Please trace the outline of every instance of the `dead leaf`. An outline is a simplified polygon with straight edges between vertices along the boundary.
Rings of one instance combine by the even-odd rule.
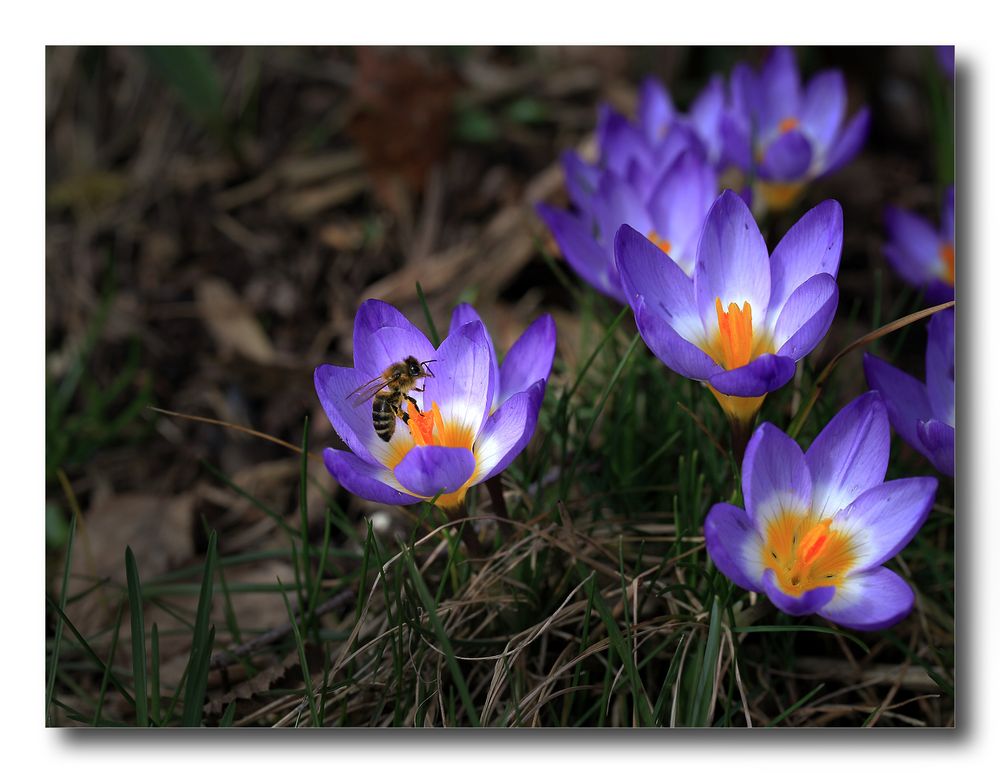
[[[196,288],[196,296],[199,312],[224,356],[228,354],[236,353],[258,364],[268,365],[275,361],[275,350],[269,338],[248,306],[225,281],[215,278],[207,278],[200,281]]]

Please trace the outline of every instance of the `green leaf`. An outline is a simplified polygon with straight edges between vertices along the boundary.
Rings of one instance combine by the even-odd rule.
[[[186,727],[200,727],[208,676],[212,644],[214,640],[214,627],[210,623],[210,616],[212,605],[213,581],[217,560],[217,533],[213,530],[210,534],[197,610],[191,650],[187,667],[188,671],[181,724]]]
[[[139,576],[135,558],[130,546],[126,546],[125,561],[131,630],[133,674],[136,705],[136,723],[138,727],[149,727],[149,720],[147,698],[147,677],[143,601]]]

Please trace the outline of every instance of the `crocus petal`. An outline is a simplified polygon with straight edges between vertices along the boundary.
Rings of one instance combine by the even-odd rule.
[[[846,90],[843,74],[838,70],[826,70],[814,76],[806,87],[800,119],[802,127],[819,149],[825,150],[830,146],[844,118],[846,109]]]
[[[599,244],[591,227],[579,216],[538,203],[536,211],[549,228],[567,262],[588,283],[601,292],[622,303],[626,301],[607,250]]]
[[[592,211],[592,201],[595,194],[600,173],[597,167],[586,162],[573,150],[567,150],[560,156],[567,190],[571,200],[575,206],[586,212]]]
[[[434,348],[426,336],[391,305],[380,300],[370,299],[361,304],[356,315],[353,337],[355,367],[370,378],[380,373],[390,365],[412,355],[421,361],[434,358]]]
[[[908,444],[924,455],[929,456],[917,432],[917,425],[931,417],[931,409],[925,385],[916,379],[875,356],[865,353],[863,360],[863,364],[867,382],[870,388],[878,391],[883,397],[892,427]]]
[[[391,474],[385,467],[369,465],[350,452],[326,448],[322,454],[328,470],[338,483],[352,493],[367,500],[393,505],[406,505],[418,502],[421,498],[399,491],[391,485]]]
[[[776,127],[783,119],[799,116],[802,96],[799,72],[796,64],[794,52],[788,46],[775,47],[762,66],[759,82],[760,95],[759,130],[762,134],[767,134]]]
[[[868,108],[864,107],[854,116],[840,135],[835,141],[821,169],[816,174],[825,174],[836,170],[852,159],[860,149],[866,138],[868,131],[870,114]]]
[[[718,160],[721,147],[720,125],[725,105],[725,96],[724,81],[721,75],[714,75],[692,103],[689,112],[690,119],[709,152],[709,159],[714,162]]]
[[[643,298],[650,314],[659,316],[680,336],[692,343],[701,342],[705,337],[705,329],[695,303],[694,283],[674,261],[645,237],[625,224],[618,232],[615,239],[615,253],[618,272],[627,298],[635,310],[635,302],[639,297]]]
[[[720,130],[722,145],[720,161],[720,166],[732,165],[744,171],[749,171],[752,164],[751,130],[745,117],[731,110],[723,112],[720,124]]]
[[[849,504],[863,492],[881,483],[884,479],[888,464],[890,436],[885,404],[877,392],[867,392],[854,400],[837,413],[815,439],[805,455],[813,479],[813,513],[820,518],[829,517]]]
[[[843,241],[843,213],[840,204],[833,200],[826,200],[808,211],[787,231],[774,250],[770,263],[771,287],[768,314],[768,320],[772,326],[776,321],[790,295],[811,277],[817,274],[827,274],[836,278],[839,267]]]
[[[654,224],[644,203],[635,189],[622,178],[611,172],[605,172],[600,179],[597,197],[595,201],[596,213],[601,241],[607,248],[611,248],[616,233],[622,224],[628,224],[642,233],[649,233],[653,228]]]
[[[399,483],[409,491],[423,498],[429,499],[440,494],[451,493],[460,489],[470,478],[475,469],[476,463],[472,451],[466,448],[437,446],[414,446],[404,457],[393,471]]]
[[[714,202],[709,212],[698,244],[694,283],[699,312],[706,330],[717,329],[716,299],[720,299],[725,309],[731,303],[742,304],[749,301],[752,311],[760,318],[765,317],[770,295],[770,264],[766,244],[748,207],[739,195],[727,189]]]
[[[736,114],[751,119],[760,100],[757,77],[752,68],[744,62],[738,62],[732,69],[730,77],[730,101]]]
[[[798,616],[814,613],[827,605],[834,597],[837,589],[833,586],[818,587],[808,591],[797,597],[784,593],[776,583],[775,574],[772,569],[767,569],[763,576],[763,588],[770,601],[779,609],[787,614]]]
[[[491,368],[489,337],[482,322],[474,321],[459,328],[443,341],[437,352],[438,361],[434,377],[425,380],[424,405],[429,406],[436,402],[439,407],[442,419],[445,423],[468,429],[474,438],[479,431],[492,405],[493,393],[496,387]]]
[[[718,503],[711,508],[705,520],[704,529],[706,548],[711,559],[718,569],[736,585],[750,591],[761,592],[760,580],[764,571],[764,565],[760,555],[761,539],[746,511],[726,503]]]
[[[954,477],[955,428],[936,419],[917,422],[917,434],[927,457],[940,473]]]
[[[721,367],[700,348],[683,337],[664,319],[662,310],[651,308],[642,295],[631,299],[630,304],[634,312],[637,328],[646,345],[665,365],[678,374],[687,378],[704,381],[721,372]]]
[[[905,618],[911,610],[914,602],[914,594],[905,581],[892,571],[884,567],[879,567],[868,572],[849,576],[843,580],[832,600],[818,612],[821,616],[840,625],[859,630],[876,630],[890,627]]]
[[[622,177],[626,174],[630,161],[635,160],[646,166],[651,159],[648,148],[640,131],[623,116],[605,104],[600,111],[597,129],[601,160],[605,168]]]
[[[352,396],[356,389],[368,380],[366,376],[355,369],[323,364],[317,367],[314,373],[315,388],[323,408],[336,432],[352,451],[368,464],[378,464],[375,452],[378,444],[386,445],[377,436],[373,427],[370,401],[359,401],[356,396]]]
[[[812,498],[812,482],[803,452],[796,442],[772,424],[765,422],[754,433],[746,447],[742,471],[742,487],[745,505],[753,520],[760,535],[765,535],[768,523],[785,513],[804,513],[808,511]]]
[[[792,130],[782,134],[767,145],[759,167],[761,179],[781,181],[796,181],[803,177],[811,165],[813,154],[811,143],[801,131]]]
[[[475,455],[477,463],[472,485],[501,473],[526,446],[533,435],[544,391],[545,382],[540,380],[529,388],[516,394],[502,404],[487,420],[476,442]]]
[[[715,174],[711,166],[691,150],[684,152],[666,171],[655,186],[647,206],[660,236],[669,239],[671,245],[670,256],[689,275],[693,272],[697,241],[706,216],[714,201],[717,186]]]
[[[931,407],[933,417],[953,426],[955,422],[954,330],[954,306],[934,315],[928,326],[928,342],[926,356],[926,372],[927,392]]]
[[[494,401],[494,405],[501,405],[514,395],[529,388],[537,381],[545,382],[550,374],[556,345],[556,327],[551,315],[545,314],[534,321],[517,340],[505,356],[499,372],[499,380],[498,399]]]
[[[795,361],[788,357],[771,354],[763,354],[741,367],[729,370],[722,370],[709,378],[709,383],[718,391],[723,394],[742,397],[755,397],[774,391],[785,385],[793,377],[795,369]]]
[[[932,225],[925,219],[906,211],[892,207],[886,207],[884,219],[890,242],[885,245],[885,255],[898,274],[909,283],[920,286],[937,277],[940,270],[939,237]]]
[[[485,326],[477,311],[469,303],[459,303],[453,311],[449,328],[449,335],[456,332],[461,327],[472,322],[479,322]],[[492,376],[494,387],[494,405],[497,404],[498,389],[497,387],[500,383],[500,371],[496,351],[491,337],[487,331],[486,342],[490,351]]]
[[[832,528],[853,535],[853,542],[857,550],[856,561],[849,573],[862,572],[882,564],[894,556],[909,542],[926,519],[934,502],[937,480],[929,477],[919,477],[894,480],[883,483],[864,492],[845,508],[832,517]]]
[[[827,332],[834,317],[838,302],[838,287],[835,279],[828,274],[817,274],[810,278],[791,294],[775,324],[773,339],[778,355],[785,356],[797,361],[813,350]]]
[[[637,114],[639,123],[645,134],[647,141],[652,145],[662,139],[674,117],[675,111],[669,94],[660,81],[653,77],[647,77],[643,82],[640,90]]]

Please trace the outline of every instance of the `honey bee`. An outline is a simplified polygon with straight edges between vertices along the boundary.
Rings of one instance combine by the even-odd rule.
[[[352,404],[358,406],[372,398],[372,422],[376,433],[384,442],[389,442],[394,434],[397,417],[408,423],[409,415],[405,409],[404,400],[408,401],[419,414],[424,415],[418,408],[416,400],[408,394],[410,391],[423,392],[423,388],[416,388],[417,379],[435,376],[427,365],[435,360],[420,362],[413,356],[408,356],[405,360],[391,364],[380,375],[360,386],[346,397],[358,396]]]

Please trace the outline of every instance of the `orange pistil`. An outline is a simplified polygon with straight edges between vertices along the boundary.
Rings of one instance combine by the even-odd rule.
[[[744,302],[742,309],[735,303],[729,303],[728,311],[724,311],[721,299],[716,297],[716,307],[719,330],[719,344],[722,366],[729,370],[744,366],[750,362],[753,349],[752,309],[748,301]]]
[[[849,536],[832,528],[832,519],[821,519],[790,513],[784,513],[769,523],[765,540],[761,548],[763,564],[775,572],[776,583],[783,592],[793,596],[798,596],[817,587],[839,585],[847,571],[856,561],[854,547]]]
[[[648,233],[647,238],[664,252],[669,255],[672,245],[670,241],[660,236],[656,230],[653,230]]]
[[[946,280],[950,285],[954,286],[955,282],[955,251],[953,243],[941,243],[939,250],[939,257],[944,267]]]
[[[797,128],[800,124],[799,120],[795,117],[787,117],[779,123],[778,131],[783,134],[791,131]]]
[[[411,410],[408,425],[415,444],[421,446],[434,445],[434,433],[435,423],[442,424],[440,412],[436,403],[434,403],[431,410],[423,413]]]

